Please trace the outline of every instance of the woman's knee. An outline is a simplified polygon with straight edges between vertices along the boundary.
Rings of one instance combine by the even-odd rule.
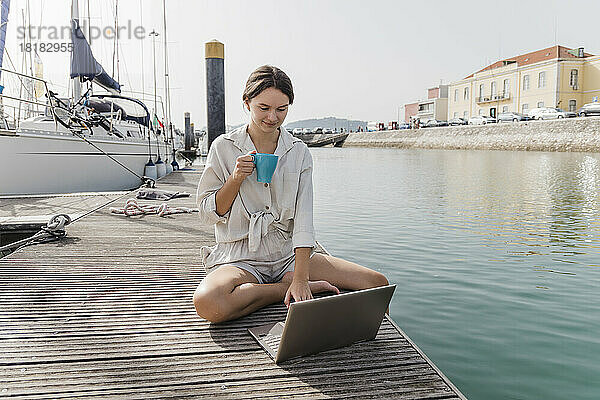
[[[372,271],[369,278],[369,284],[373,287],[385,286],[389,285],[389,282],[385,275],[381,273],[376,271]]]
[[[201,317],[209,321],[214,323],[226,321],[228,318],[226,311],[221,303],[222,294],[215,288],[208,287],[201,284],[196,290],[193,297],[193,301],[197,314]]]

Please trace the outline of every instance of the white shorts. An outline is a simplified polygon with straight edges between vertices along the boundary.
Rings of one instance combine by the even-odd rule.
[[[281,260],[275,263],[270,263],[266,266],[264,262],[244,261],[239,261],[226,264],[224,265],[232,265],[248,272],[255,276],[258,282],[262,284],[267,283],[275,283],[280,281],[287,272],[294,271],[295,263],[295,256],[293,255],[287,259]]]
[[[256,277],[258,283],[275,283],[280,281],[287,272],[294,271],[295,267],[295,254],[293,253],[273,261],[263,260],[256,260],[246,259],[231,261],[222,260],[221,262],[211,263],[205,263],[208,273],[224,265],[231,265],[249,272]],[[315,249],[313,248],[310,255],[311,258],[315,253]]]

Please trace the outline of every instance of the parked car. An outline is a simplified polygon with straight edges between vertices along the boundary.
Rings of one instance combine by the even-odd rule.
[[[558,108],[549,107],[539,113],[538,115],[538,119],[550,119],[567,118],[576,117],[576,113],[572,112],[567,112],[563,110]]]
[[[468,124],[471,125],[483,125],[491,123],[495,123],[497,122],[495,118],[483,115],[477,115],[472,117],[468,120]]]
[[[540,119],[539,116],[539,114],[547,109],[547,107],[539,107],[531,109],[527,112],[527,116],[531,119],[533,120]]]
[[[586,104],[579,109],[577,113],[578,116],[583,117],[591,115],[600,115],[600,103],[598,102],[593,102],[595,103],[590,103]]]
[[[321,127],[317,127],[314,131],[314,133],[318,134],[323,133],[323,128]]]
[[[401,130],[406,129],[410,129],[411,127],[410,123],[405,122],[398,124],[398,129]]]
[[[448,122],[434,119],[429,119],[420,125],[422,126],[420,127],[435,127],[448,126]]]
[[[311,134],[312,132],[313,131],[309,128],[304,128],[303,131],[304,134]]]
[[[527,116],[523,114],[514,112],[503,112],[498,115],[498,122],[512,122],[527,121],[531,119]]]
[[[455,118],[453,118],[448,121],[449,126],[466,125],[468,124],[468,121],[466,119],[459,117]]]
[[[303,132],[303,128],[294,128],[292,132],[293,135],[301,135]]]
[[[333,133],[332,129],[328,128],[324,128],[326,129],[323,129],[323,133],[328,134],[329,134]]]

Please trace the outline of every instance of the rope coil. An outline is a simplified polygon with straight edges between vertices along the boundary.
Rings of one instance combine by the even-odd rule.
[[[158,205],[143,204],[139,205],[135,198],[131,198],[126,201],[125,207],[121,208],[111,207],[109,212],[127,216],[150,215],[157,214],[158,216],[163,217],[174,214],[191,213],[200,211],[196,208],[180,207],[170,207],[165,203]]]

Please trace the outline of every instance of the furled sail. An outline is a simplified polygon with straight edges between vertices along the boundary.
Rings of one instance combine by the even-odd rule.
[[[71,21],[71,38],[73,45],[73,51],[71,52],[70,77],[75,78],[79,77],[83,81],[92,80],[111,92],[121,93],[120,84],[111,77],[96,60],[93,55],[90,46],[85,37],[81,29],[78,18]]]
[[[1,0],[1,12],[0,19],[1,17],[0,34],[0,67],[2,67],[3,57],[5,45],[6,30],[10,5],[10,0]],[[0,88],[0,94],[2,91]]]

